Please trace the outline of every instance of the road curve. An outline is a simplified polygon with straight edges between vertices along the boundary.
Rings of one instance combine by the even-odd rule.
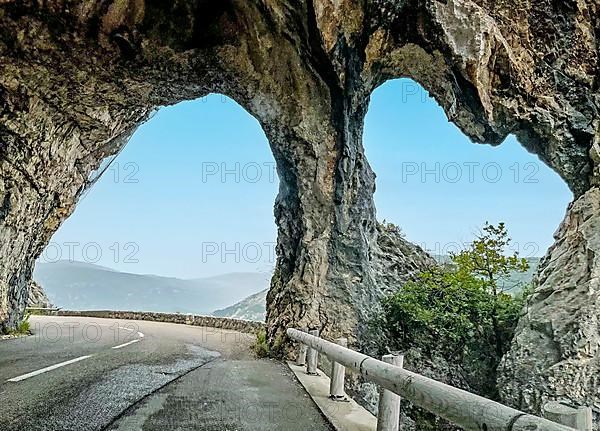
[[[24,338],[0,341],[0,430],[56,431],[131,430],[257,430],[331,430],[329,426],[288,369],[281,362],[253,359],[249,349],[253,336],[232,331],[165,323],[88,318],[34,316],[30,319],[34,335]]]

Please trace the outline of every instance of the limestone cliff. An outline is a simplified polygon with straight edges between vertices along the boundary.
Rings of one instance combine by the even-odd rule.
[[[504,399],[513,405],[539,410],[547,400],[566,400],[578,405],[593,406],[600,411],[600,400],[598,393],[600,386],[600,323],[598,319],[600,307],[600,209],[600,189],[593,188],[571,205],[565,218],[556,235],[556,243],[550,249],[541,264],[535,282],[536,290],[520,321],[512,350],[503,358],[499,385]]]
[[[50,308],[52,305],[49,300],[41,286],[33,280],[30,283],[27,306],[30,307],[35,307]]]
[[[277,267],[268,298],[268,333],[272,342],[289,326],[317,326],[325,336],[344,334],[360,346],[368,311],[363,304],[379,296],[381,275],[375,258],[378,233],[373,202],[374,178],[361,146],[363,121],[372,90],[387,80],[407,75],[422,84],[444,108],[450,120],[475,142],[498,144],[510,133],[563,177],[576,196],[556,243],[540,271],[539,286],[506,363],[505,395],[533,410],[539,406],[528,394],[540,391],[548,397],[558,396],[547,376],[561,383],[562,398],[598,400],[597,380],[586,378],[598,374],[597,306],[599,302],[597,244],[593,237],[598,218],[599,142],[598,42],[600,7],[597,0],[298,0],[178,0],[166,3],[153,0],[3,0],[0,7],[0,326],[13,327],[24,309],[34,260],[101,170],[104,159],[116,155],[133,132],[155,108],[217,92],[233,98],[258,119],[270,141],[281,183],[274,214],[278,225]],[[585,306],[586,314],[565,312],[559,325],[551,323],[553,309]],[[537,339],[557,342],[550,358],[529,346]],[[588,382],[582,386],[572,373]]]

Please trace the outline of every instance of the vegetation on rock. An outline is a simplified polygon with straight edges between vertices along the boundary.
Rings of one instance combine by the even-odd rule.
[[[528,271],[527,260],[519,257],[517,253],[507,254],[510,239],[504,223],[495,226],[486,223],[481,234],[464,251],[452,255],[449,263],[434,267],[421,273],[416,280],[406,283],[404,287],[384,300],[381,314],[375,322],[385,335],[383,349],[394,351],[405,351],[416,348],[430,358],[440,357],[458,367],[470,389],[488,397],[497,398],[496,379],[496,370],[501,359],[510,346],[520,313],[527,300],[529,288],[520,289],[518,294],[512,295],[502,281],[512,273]]]
[[[5,335],[3,336],[16,337],[30,335],[31,333],[31,326],[29,320],[30,314],[26,314],[22,320],[18,323],[15,329],[10,330],[6,330],[0,331],[0,336]]]
[[[266,332],[265,330],[260,330],[256,335],[256,341],[252,344],[251,348],[258,358],[264,358],[269,356],[270,352],[269,344],[268,344]]]

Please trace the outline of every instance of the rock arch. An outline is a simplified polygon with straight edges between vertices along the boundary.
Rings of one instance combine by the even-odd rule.
[[[543,398],[564,396],[577,402],[597,400],[599,345],[597,313],[600,295],[598,289],[599,152],[598,131],[598,4],[594,1],[407,0],[307,0],[296,2],[261,0],[180,0],[168,3],[151,0],[49,0],[44,2],[7,0],[0,5],[0,319],[2,326],[13,326],[23,308],[33,263],[54,231],[71,212],[102,160],[118,151],[154,108],[218,91],[236,100],[261,122],[276,158],[281,184],[275,211],[279,231],[277,268],[269,295],[268,332],[274,343],[287,325],[319,325],[326,333],[343,332],[360,344],[368,312],[360,304],[373,303],[385,285],[399,282],[424,262],[418,250],[407,245],[398,258],[404,265],[396,277],[390,276],[390,257],[384,257],[373,204],[374,177],[363,152],[361,140],[363,120],[371,91],[387,79],[407,76],[421,83],[437,100],[450,118],[475,142],[498,144],[511,132],[564,178],[577,197],[540,271],[536,293],[523,319],[512,351],[505,357],[503,392],[509,402],[535,410]],[[531,346],[540,338],[546,341],[544,349]],[[552,349],[551,359],[542,359],[546,347]],[[561,309],[566,297],[570,309]]]

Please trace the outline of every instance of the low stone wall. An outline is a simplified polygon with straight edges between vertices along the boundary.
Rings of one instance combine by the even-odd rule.
[[[49,310],[37,309],[32,311],[37,314],[57,316],[88,317],[117,319],[126,320],[140,320],[171,323],[224,329],[247,333],[255,333],[266,328],[264,323],[256,321],[210,316],[197,315],[173,313],[147,312],[123,311],[97,310],[82,311],[62,310]]]

